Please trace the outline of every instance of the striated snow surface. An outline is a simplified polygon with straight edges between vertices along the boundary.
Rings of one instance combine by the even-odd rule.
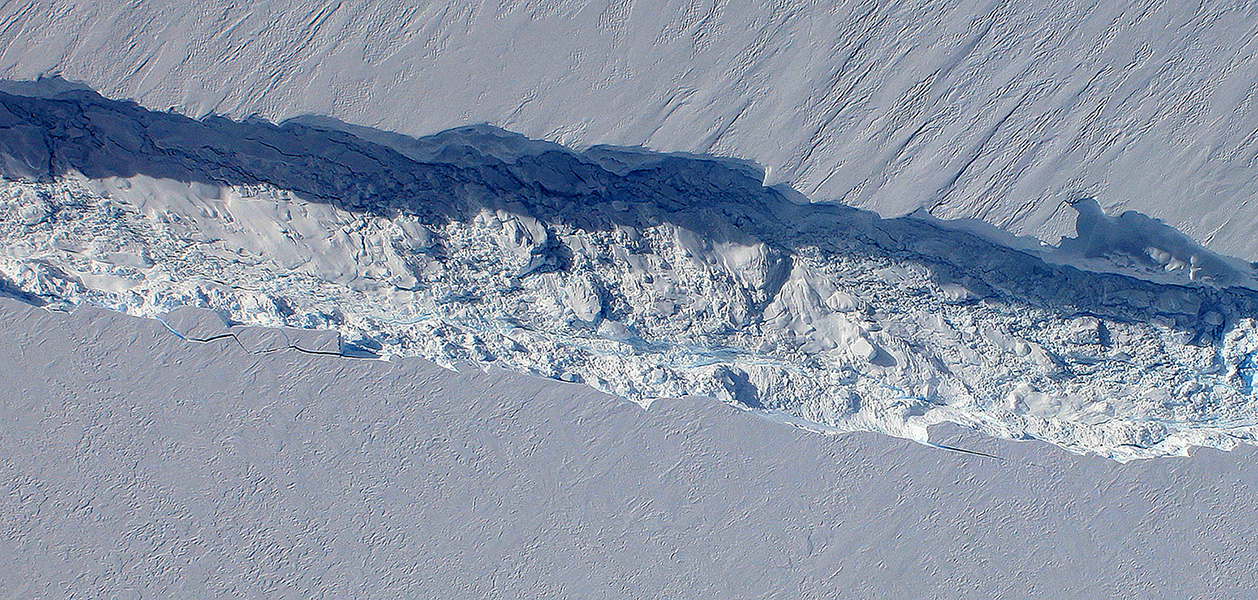
[[[0,291],[31,303],[60,307],[91,304],[156,318],[187,305],[215,310],[230,322],[338,331],[345,354],[425,357],[450,366],[492,363],[523,372],[586,384],[644,403],[663,396],[704,395],[823,432],[866,430],[926,441],[928,425],[948,420],[1006,438],[1034,438],[1123,460],[1187,451],[1193,444],[1228,448],[1257,436],[1258,300],[1253,266],[1206,250],[1167,226],[1137,213],[1107,216],[1092,199],[1074,201],[1080,232],[1057,247],[1011,247],[986,240],[994,234],[972,223],[941,223],[927,217],[887,219],[849,207],[808,204],[787,187],[766,187],[756,166],[736,161],[605,146],[578,152],[482,125],[416,139],[313,119],[282,125],[215,118],[199,121],[71,89],[47,98],[0,94]]]
[[[1073,0],[1022,3],[952,0],[806,2],[798,0],[749,1],[533,0],[410,2],[362,0],[139,0],[131,2],[21,0],[0,4],[0,76],[20,80],[55,74],[86,83],[110,97],[134,99],[152,109],[280,120],[312,113],[413,135],[428,135],[456,125],[485,123],[581,148],[600,143],[735,156],[766,165],[769,184],[790,183],[813,201],[839,202],[896,217],[921,208],[942,219],[974,218],[1052,243],[1071,233],[1073,214],[1062,203],[1092,195],[1112,214],[1131,209],[1158,218],[1218,252],[1258,260],[1258,82],[1258,6],[1250,2],[1101,2]]]

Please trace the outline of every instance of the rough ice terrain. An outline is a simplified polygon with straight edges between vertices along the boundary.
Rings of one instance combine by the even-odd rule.
[[[813,201],[840,202],[896,217],[923,207],[940,219],[974,218],[1052,243],[1071,234],[1073,215],[1063,204],[1081,196],[1095,196],[1111,214],[1132,209],[1162,220],[1218,252],[1258,261],[1258,119],[1258,6],[1251,2],[1090,1],[998,2],[959,0],[734,1],[534,0],[411,2],[360,0],[140,0],[129,2],[20,0],[0,4],[0,76],[14,80],[54,74],[86,83],[110,97],[135,99],[148,108],[278,121],[308,113],[412,135],[428,135],[461,124],[487,123],[580,148],[601,143],[734,156],[766,165],[770,185],[788,181]]]
[[[991,230],[928,217],[886,219],[851,207],[796,202],[793,189],[763,186],[763,173],[741,161],[604,146],[578,151],[485,126],[460,128],[417,139],[310,118],[278,125],[213,118],[199,121],[74,89],[37,96],[0,94],[0,212],[0,272],[6,294],[53,307],[92,304],[156,318],[185,305],[216,310],[227,322],[338,331],[345,353],[382,357],[422,356],[447,365],[486,364],[593,386],[646,404],[655,398],[704,395],[806,427],[828,431],[870,430],[926,441],[928,426],[949,420],[1006,438],[1034,438],[1123,460],[1254,441],[1257,430],[1258,295],[1253,265],[1209,251],[1166,225],[1136,213],[1108,216],[1090,198],[1073,201],[1079,232],[1056,247],[994,243]]]

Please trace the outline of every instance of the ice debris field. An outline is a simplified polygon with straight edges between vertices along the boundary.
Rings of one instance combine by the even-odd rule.
[[[851,207],[808,203],[789,186],[766,186],[762,169],[744,161],[603,145],[577,150],[487,126],[461,127],[421,139],[309,117],[276,125],[261,120],[197,119],[112,100],[72,86],[31,88],[10,84],[0,96],[0,292],[53,309],[89,304],[160,319],[184,306],[211,309],[228,323],[338,331],[341,353],[368,357],[422,356],[455,368],[491,362],[518,371],[585,384],[644,403],[660,397],[703,395],[818,431],[874,431],[926,442],[929,425],[950,420],[1005,439],[1033,438],[1121,460],[1187,452],[1193,445],[1226,448],[1258,440],[1258,286],[1254,265],[1210,251],[1156,219],[1133,213],[1107,215],[1095,200],[1080,196],[1061,208],[1075,216],[1078,232],[1052,247],[969,221],[945,222],[923,213],[890,219]]]

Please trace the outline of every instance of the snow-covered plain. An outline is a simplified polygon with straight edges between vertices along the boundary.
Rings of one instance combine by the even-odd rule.
[[[0,155],[6,179],[0,198],[0,270],[12,295],[56,307],[88,303],[155,318],[184,305],[215,309],[229,322],[338,331],[348,352],[366,355],[421,356],[452,366],[473,361],[590,385],[646,404],[655,398],[703,395],[822,431],[870,430],[926,441],[928,426],[948,420],[1005,438],[1033,438],[1122,460],[1185,452],[1193,445],[1229,448],[1258,436],[1255,354],[1258,350],[1258,294],[1252,265],[1208,251],[1172,229],[1137,214],[1107,217],[1092,200],[1074,202],[1081,234],[1056,248],[1009,248],[923,217],[889,219],[848,207],[793,202],[791,189],[765,187],[755,166],[732,160],[601,146],[580,152],[480,125],[418,139],[311,119],[282,126],[217,118],[200,121],[70,89],[41,97],[0,94]]]
[[[86,83],[112,98],[133,98],[149,108],[244,118],[257,114],[275,121],[309,113],[418,136],[481,122],[578,147],[601,143],[736,156],[767,166],[769,183],[789,182],[813,201],[836,201],[894,216],[924,208],[940,219],[975,218],[1052,243],[1072,233],[1073,215],[1063,204],[1082,196],[1094,196],[1111,214],[1132,209],[1165,221],[1216,251],[1252,261],[1258,255],[1258,93],[1258,6],[1250,2],[1089,1],[1005,2],[943,0],[814,2],[798,0],[749,1],[537,0],[410,2],[362,0],[145,0],[130,2],[25,0],[0,4],[0,76],[18,80],[56,73]]]
[[[158,323],[85,307],[66,316],[0,299],[0,513],[0,598],[498,598],[719,599],[942,598],[1235,599],[1257,595],[1258,447],[1131,463],[1075,455],[1035,442],[1011,443],[954,429],[934,432],[944,443],[1001,457],[948,452],[873,434],[821,436],[766,423],[704,399],[660,400],[647,410],[585,388],[496,370],[452,373],[422,360],[356,360],[284,351],[261,355],[225,339],[203,345],[181,341]]]

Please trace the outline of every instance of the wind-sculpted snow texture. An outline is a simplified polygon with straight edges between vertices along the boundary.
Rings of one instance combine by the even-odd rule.
[[[770,183],[789,182],[814,201],[838,201],[893,217],[923,207],[942,219],[972,217],[1053,243],[1071,233],[1072,214],[1062,203],[1084,195],[1100,198],[1110,213],[1129,209],[1160,218],[1218,252],[1258,260],[1258,150],[1257,51],[1258,6],[1251,2],[1099,2],[1080,0],[1017,3],[956,0],[806,2],[801,0],[688,2],[544,0],[404,2],[301,0],[142,0],[126,2],[28,0],[0,4],[0,75],[17,80],[55,73],[155,109],[279,120],[310,113],[419,136],[482,121],[571,146],[604,143],[736,156],[766,165]]]
[[[944,426],[931,429],[940,442],[1002,458],[942,451],[872,434],[821,436],[763,423],[702,398],[661,400],[644,411],[589,389],[494,370],[451,373],[419,359],[355,360],[282,351],[264,355],[228,340],[189,345],[158,324],[90,308],[54,315],[0,297],[0,450],[0,598],[339,598],[477,600],[488,598],[645,600],[893,598],[1091,598],[1227,600],[1258,597],[1258,469],[1258,447],[1122,465],[1033,443],[1011,443]],[[241,335],[272,328],[233,327]]]
[[[281,125],[214,118],[199,121],[71,90],[50,98],[0,94],[0,154],[6,179],[0,195],[3,289],[9,295],[55,307],[87,303],[153,317],[186,305],[213,309],[236,323],[339,330],[345,353],[423,357],[450,365],[491,362],[520,371],[589,385],[644,403],[659,397],[705,395],[805,426],[828,431],[871,430],[925,441],[928,425],[949,420],[1009,439],[1030,437],[1123,460],[1255,441],[1258,405],[1253,388],[1258,347],[1258,298],[1250,265],[1213,254],[1152,220],[1133,214],[1108,218],[1090,200],[1077,203],[1083,234],[1040,256],[920,219],[885,219],[854,208],[791,202],[789,190],[765,187],[755,166],[733,161],[602,146],[579,152],[487,127],[459,128],[421,140],[348,126],[336,131],[315,120]],[[1156,269],[1169,283],[1057,264],[1071,257],[1108,263],[1116,270]]]

